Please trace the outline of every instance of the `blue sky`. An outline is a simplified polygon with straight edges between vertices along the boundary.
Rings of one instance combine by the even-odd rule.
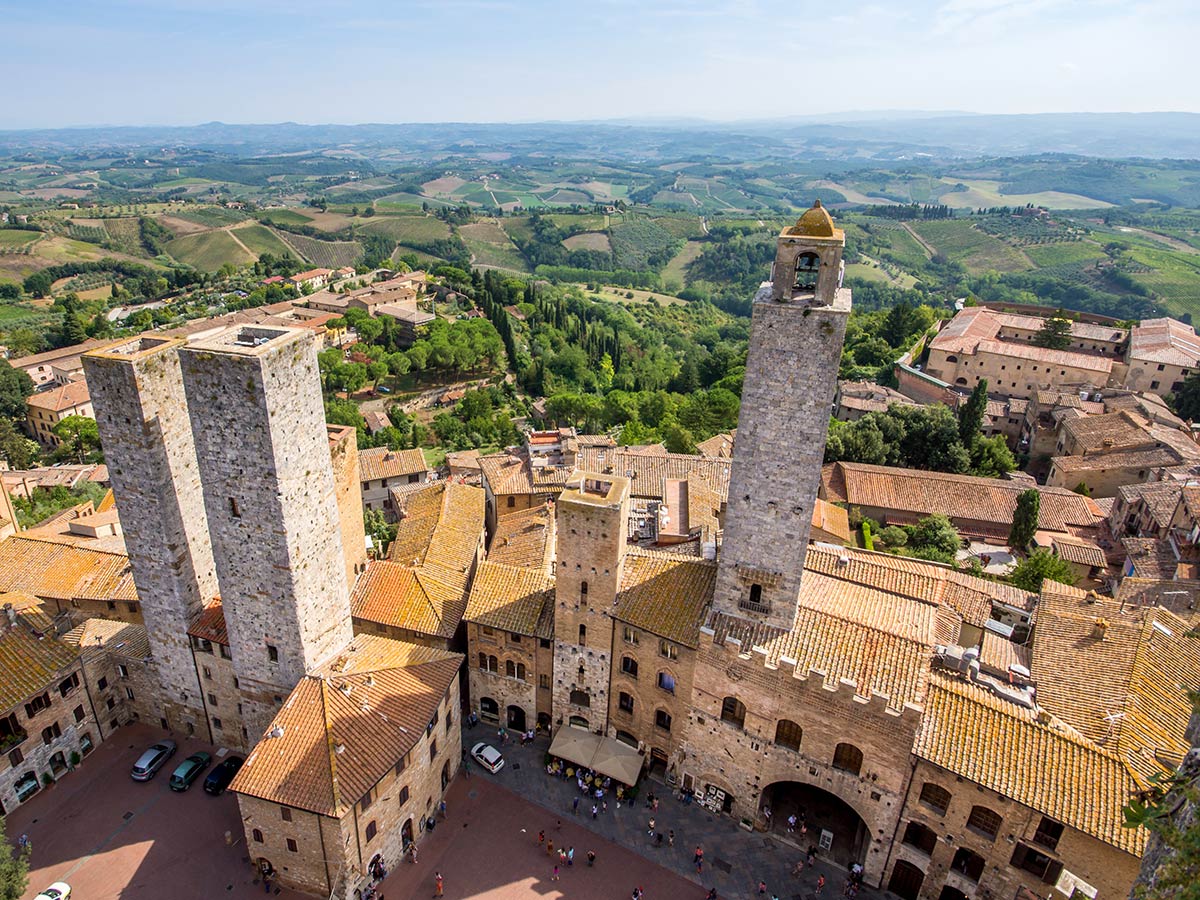
[[[904,109],[994,112],[1200,110],[1200,85],[1194,61],[1200,45],[1200,4],[1192,0],[837,0],[833,2],[737,0],[280,0],[0,0],[0,41],[10,85],[0,109],[0,129],[95,124],[191,124],[201,122],[306,122],[506,121],[675,116],[732,119],[858,110]]]

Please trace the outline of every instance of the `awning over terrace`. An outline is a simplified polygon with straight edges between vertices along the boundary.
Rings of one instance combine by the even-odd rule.
[[[635,785],[642,769],[643,757],[637,750],[611,738],[595,735],[577,728],[566,726],[559,729],[549,749],[551,755],[579,765],[626,785]]]

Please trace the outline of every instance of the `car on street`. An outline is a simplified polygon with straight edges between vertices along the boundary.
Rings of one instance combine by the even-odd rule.
[[[131,772],[132,779],[136,781],[147,781],[153,778],[157,772],[176,751],[177,747],[173,740],[162,740],[147,749],[136,762]]]
[[[45,889],[34,898],[34,900],[69,900],[71,893],[71,889],[70,885],[64,882],[56,882]]]
[[[215,796],[220,795],[230,784],[244,763],[244,759],[239,756],[230,756],[216,766],[205,779],[203,786],[205,792]]]
[[[210,765],[212,758],[208,752],[196,752],[180,763],[170,777],[169,786],[172,791],[182,792],[187,790],[202,771]]]
[[[471,751],[472,757],[486,770],[494,774],[504,767],[505,761],[500,752],[489,744],[480,742],[474,745]]]

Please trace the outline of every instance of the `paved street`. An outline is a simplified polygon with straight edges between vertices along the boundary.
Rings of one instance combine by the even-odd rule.
[[[797,861],[803,859],[803,850],[779,837],[744,831],[733,818],[712,814],[696,804],[683,805],[661,784],[643,779],[635,809],[623,804],[619,811],[611,797],[608,810],[591,820],[590,807],[581,801],[578,816],[572,816],[572,802],[578,793],[574,782],[546,776],[543,760],[550,740],[542,736],[529,748],[510,742],[502,748],[507,766],[496,776],[489,775],[472,762],[470,785],[485,779],[545,808],[549,814],[529,829],[536,835],[538,829],[562,817],[564,828],[582,828],[665,868],[698,886],[698,897],[703,897],[709,888],[716,887],[721,898],[756,897],[759,878],[766,882],[769,898],[773,893],[783,900],[813,900],[817,877],[823,873],[827,881],[822,897],[840,897],[847,875],[845,870],[819,861],[799,878],[789,874]],[[645,806],[646,791],[654,791],[660,798],[655,831],[675,831],[675,847],[656,847],[646,829],[651,812]],[[463,731],[464,748],[482,740],[496,745],[495,729],[481,725]],[[692,862],[693,852],[698,843],[704,850],[704,872],[698,876]],[[857,897],[877,900],[889,894],[863,887]],[[604,896],[628,897],[633,885]],[[646,887],[647,900],[658,898]],[[609,890],[624,887],[618,883]],[[576,896],[573,890],[563,896]]]

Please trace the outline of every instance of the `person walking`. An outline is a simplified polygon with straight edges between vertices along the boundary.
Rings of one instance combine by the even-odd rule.
[[[675,834],[672,828],[668,833],[668,846],[673,848],[674,844]]]
[[[588,867],[593,867],[595,861],[596,855],[594,851],[589,849],[586,855],[587,855]]]
[[[556,881],[560,880],[560,870],[559,865],[555,864],[552,871],[551,881]]]
[[[575,851],[573,846],[570,846],[567,852],[567,860],[568,866],[573,867],[573,862]]]
[[[434,897],[444,897],[444,883],[442,874],[439,872],[435,872],[435,892]]]
[[[577,816],[580,801],[580,797],[576,796],[573,800],[572,807],[572,814]]]
[[[794,833],[797,822],[796,814],[790,814],[787,819],[787,831],[789,834]]]
[[[757,892],[759,896],[764,896],[767,891],[766,885],[764,881],[760,879]]]
[[[447,817],[447,805],[444,799],[439,803],[439,812],[442,819],[445,820]]]
[[[694,857],[693,861],[695,865],[698,874],[702,874],[703,864],[703,850],[701,845],[697,845],[694,853]]]
[[[591,809],[591,816],[593,820],[597,820],[598,808],[596,804],[592,804]]]
[[[654,818],[650,818],[648,822],[648,828],[647,835],[653,835],[655,830],[656,823]]]
[[[538,843],[540,849],[545,843],[545,834],[544,830],[540,830],[538,834]]]
[[[826,880],[824,875],[819,875],[817,881],[815,892],[816,896],[820,896],[824,888]]]
[[[554,858],[554,843],[552,839],[547,842],[547,854]]]

